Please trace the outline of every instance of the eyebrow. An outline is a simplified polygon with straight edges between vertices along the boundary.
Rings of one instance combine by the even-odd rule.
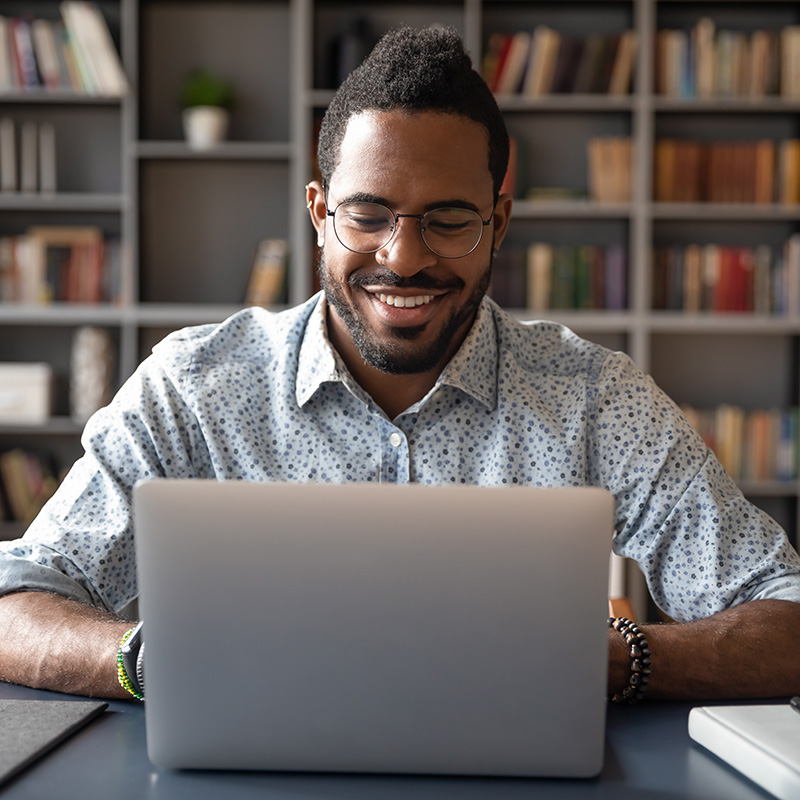
[[[383,205],[393,210],[391,203],[383,197],[364,192],[355,192],[341,199],[338,204],[347,203],[375,203]],[[425,206],[423,213],[439,208],[462,208],[478,212],[480,212],[479,207],[474,203],[460,199],[450,199],[446,200],[436,201]]]

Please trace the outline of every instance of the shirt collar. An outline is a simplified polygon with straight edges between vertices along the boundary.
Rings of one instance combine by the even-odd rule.
[[[470,395],[491,410],[495,409],[497,398],[498,344],[493,308],[494,302],[485,297],[480,305],[473,325],[461,346],[443,371],[433,390],[443,385],[453,386]]]
[[[443,371],[428,397],[445,385],[460,389],[491,409],[496,406],[498,352],[495,326],[491,300],[485,298],[480,306],[474,323],[462,345]],[[331,344],[327,334],[325,296],[321,293],[314,309],[309,317],[300,347],[296,385],[296,399],[299,406],[304,406],[324,382],[341,382],[349,385],[353,381],[341,358]]]
[[[299,352],[296,385],[296,399],[299,407],[303,407],[324,382],[341,382],[345,373],[344,365],[328,339],[326,321],[326,304],[324,294],[320,292],[316,305],[308,319]]]

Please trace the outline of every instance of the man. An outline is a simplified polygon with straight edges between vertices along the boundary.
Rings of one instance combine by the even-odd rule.
[[[510,221],[511,199],[499,192],[508,159],[508,138],[496,105],[452,31],[402,29],[386,36],[363,66],[343,84],[326,115],[318,146],[323,183],[309,183],[306,199],[321,251],[320,273],[324,294],[279,315],[248,309],[220,325],[189,329],[164,340],[108,407],[90,420],[83,439],[86,453],[23,539],[5,544],[0,558],[0,679],[84,694],[126,697],[116,678],[116,654],[129,625],[115,616],[137,593],[129,496],[136,480],[155,475],[225,479],[605,486],[616,495],[617,552],[637,559],[660,606],[680,623],[641,627],[652,654],[650,697],[773,697],[800,691],[800,559],[776,524],[746,501],[673,404],[622,354],[607,351],[552,323],[521,325],[485,298],[494,250],[500,247]],[[619,693],[632,676],[629,649],[617,630],[609,630],[609,692]]]

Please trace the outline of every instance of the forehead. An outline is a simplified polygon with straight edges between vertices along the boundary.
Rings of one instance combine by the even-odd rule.
[[[492,176],[489,170],[489,134],[482,125],[460,115],[435,112],[392,111],[368,111],[351,117],[341,144],[338,162],[331,179],[331,193],[340,199],[353,193],[368,193],[395,203],[421,203],[447,199],[460,199],[478,204],[491,203],[493,196]]]

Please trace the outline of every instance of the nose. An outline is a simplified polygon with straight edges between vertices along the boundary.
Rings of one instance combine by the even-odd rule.
[[[436,265],[437,257],[427,246],[422,238],[419,218],[411,217],[399,217],[396,222],[395,232],[389,242],[374,254],[378,263],[388,268],[396,274],[408,278],[424,269]]]

